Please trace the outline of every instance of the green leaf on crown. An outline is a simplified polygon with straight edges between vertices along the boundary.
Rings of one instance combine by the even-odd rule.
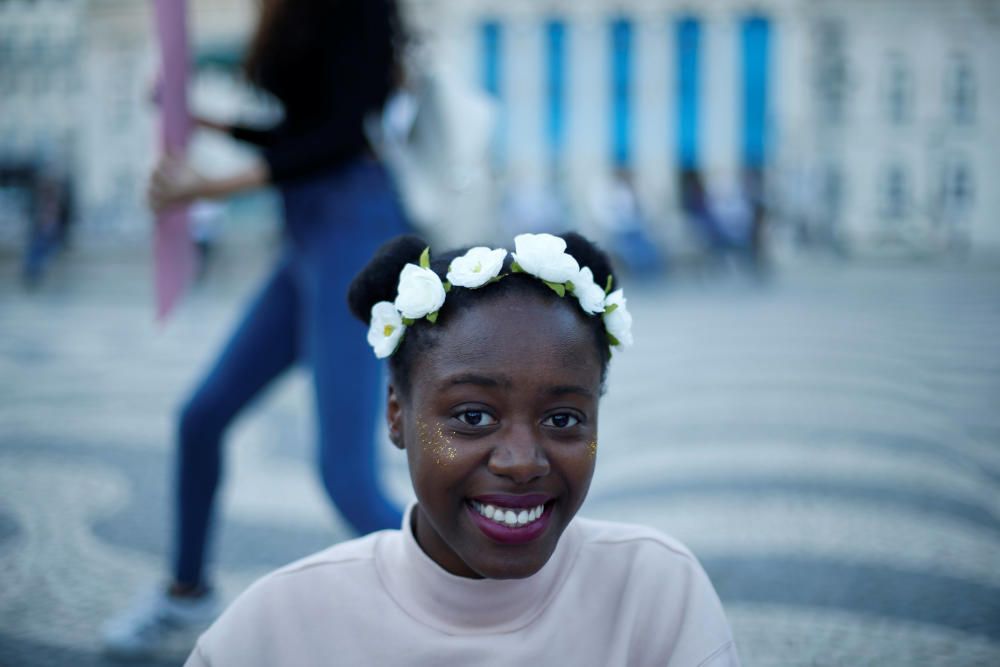
[[[433,324],[436,323],[438,316],[439,311],[434,311],[436,312],[430,313],[426,316],[426,318],[429,322]]]
[[[612,304],[605,306],[604,315],[605,315],[609,314],[613,312],[619,307],[618,304]]]
[[[607,337],[609,341],[612,346],[617,346],[621,345],[620,341],[614,336],[612,334],[608,333],[607,332]]]
[[[421,268],[430,269],[430,261],[429,246],[423,250],[420,256],[419,261],[419,265]]]
[[[443,284],[444,291],[447,293],[451,291],[452,286],[450,282],[446,281]]]
[[[573,294],[575,292],[575,288],[574,284],[570,281],[566,281],[565,285],[566,290]]]
[[[524,272],[521,266],[515,261],[511,263],[511,271],[514,273],[519,273]]]
[[[542,281],[554,291],[561,297],[565,297],[566,290],[564,285],[559,283],[555,283],[547,281]]]
[[[609,274],[606,282],[605,293],[606,295],[611,293],[610,292],[612,291],[613,277],[611,274]]]
[[[404,318],[401,318],[404,325],[407,326],[411,326],[414,324],[414,320],[410,318],[402,317]]]

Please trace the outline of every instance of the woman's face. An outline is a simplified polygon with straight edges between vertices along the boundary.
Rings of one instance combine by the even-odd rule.
[[[522,293],[488,301],[453,315],[441,331],[435,348],[416,359],[410,373],[412,386],[406,399],[390,389],[388,413],[392,438],[407,450],[410,473],[418,501],[414,519],[417,539],[426,553],[450,573],[466,577],[521,578],[534,574],[549,560],[560,537],[585,498],[594,471],[601,365],[591,332],[568,305]]]

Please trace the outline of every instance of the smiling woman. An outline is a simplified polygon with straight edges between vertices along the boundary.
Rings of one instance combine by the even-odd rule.
[[[631,320],[605,255],[582,236],[523,235],[515,240],[515,253],[480,248],[431,259],[422,240],[404,236],[385,245],[352,283],[348,300],[355,315],[370,325],[369,341],[378,356],[389,356],[391,374],[386,413],[391,440],[406,453],[417,502],[408,509],[401,528],[346,542],[268,575],[246,591],[199,641],[188,665],[450,664],[738,665],[738,658],[720,602],[699,563],[684,546],[666,535],[638,526],[592,521],[575,517],[588,492],[596,460],[599,405],[612,346],[620,348],[631,342]],[[459,274],[467,287],[449,284]]]
[[[435,346],[415,360],[409,372],[418,379],[404,395],[390,388],[388,411],[391,437],[406,449],[412,481],[418,500],[415,512],[416,537],[423,549],[449,572],[461,576],[503,579],[533,575],[550,559],[560,537],[585,497],[595,468],[587,446],[596,436],[602,360],[580,312],[533,290],[453,312],[437,334]],[[443,430],[458,454],[439,465],[432,451],[416,437],[418,420]]]

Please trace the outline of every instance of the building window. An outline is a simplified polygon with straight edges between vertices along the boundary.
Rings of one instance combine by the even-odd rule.
[[[675,29],[676,41],[676,75],[677,163],[683,169],[696,169],[698,162],[699,126],[700,62],[701,23],[698,18],[686,17],[677,21]]]
[[[547,100],[546,133],[550,156],[554,166],[560,162],[565,141],[566,83],[566,51],[567,33],[565,21],[553,19],[546,22]]]
[[[819,108],[819,115],[822,121],[831,125],[838,125],[844,120],[846,113],[848,78],[847,58],[845,50],[843,25],[837,20],[824,20],[817,25],[816,51],[814,57],[814,85]]]
[[[913,86],[911,72],[905,59],[899,54],[891,54],[888,59],[887,72],[887,112],[888,122],[893,125],[902,125],[907,123],[912,119],[913,99]]]
[[[627,19],[620,18],[612,21],[610,27],[611,51],[611,79],[612,115],[611,139],[613,164],[620,166],[626,165],[630,162],[631,140],[631,90],[633,26]]]
[[[972,173],[968,164],[962,160],[956,160],[948,164],[942,172],[941,193],[941,214],[944,221],[949,224],[956,224],[964,221],[972,207],[974,195],[974,185]]]
[[[883,198],[882,214],[885,219],[898,222],[907,216],[909,205],[909,188],[905,171],[901,165],[895,164],[887,168],[883,183]]]
[[[768,94],[770,66],[770,20],[761,16],[752,16],[743,20],[741,26],[741,37],[743,76],[743,117],[742,121],[743,138],[743,161],[746,166],[758,169],[762,168],[766,160],[767,138]]]
[[[960,125],[971,124],[975,119],[975,112],[976,96],[974,72],[970,61],[967,55],[962,53],[952,55],[950,65],[948,69],[948,79],[946,83],[946,94],[948,111],[952,122]]]
[[[489,20],[482,23],[480,32],[482,52],[482,78],[483,86],[489,94],[496,98],[500,98],[501,94],[500,78],[501,56],[501,27],[498,21]]]
[[[486,20],[480,26],[480,45],[481,81],[483,87],[488,94],[492,96],[498,107],[498,118],[492,139],[492,149],[494,165],[498,167],[502,165],[505,159],[504,150],[504,136],[506,132],[506,117],[503,101],[503,88],[502,84],[503,70],[503,28],[499,21],[493,20]]]
[[[831,220],[836,220],[839,216],[844,198],[844,187],[841,170],[837,164],[827,163],[820,171],[820,191],[819,196],[823,209],[825,217]]]
[[[967,208],[971,204],[973,197],[973,182],[971,171],[965,163],[958,163],[953,170],[951,181],[950,197],[958,207]]]

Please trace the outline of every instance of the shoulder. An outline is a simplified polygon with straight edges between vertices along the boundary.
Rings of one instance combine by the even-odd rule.
[[[714,588],[698,560],[687,546],[675,538],[652,528],[631,524],[578,518],[574,521],[579,542],[576,568],[589,572],[600,572],[602,577],[617,581],[620,588],[632,590],[638,599],[649,599],[659,606],[669,602],[674,604],[689,603],[691,596],[715,598]],[[665,596],[668,589],[671,595]]]
[[[234,600],[198,641],[199,649],[206,655],[228,655],[244,650],[251,652],[276,643],[279,638],[294,636],[293,627],[302,624],[302,619],[319,611],[332,617],[345,612],[341,607],[358,594],[369,593],[379,583],[374,564],[374,552],[379,541],[397,531],[382,531],[339,544],[275,570],[256,581]],[[244,664],[259,664],[252,661]]]
[[[716,664],[725,665],[738,664],[738,659],[727,661],[727,655],[735,656],[730,628],[718,596],[708,576],[693,553],[679,540],[658,530],[638,525],[578,518],[574,521],[580,544],[575,569],[591,582],[599,578],[609,583],[605,593],[619,605],[620,612],[628,617],[626,631],[633,639],[633,650],[640,664]]]
[[[583,553],[613,553],[619,557],[628,557],[633,566],[637,560],[657,569],[670,568],[686,569],[693,567],[700,567],[697,560],[688,547],[675,538],[655,529],[635,524],[588,519],[580,517],[574,521],[581,539],[581,549]]]
[[[616,544],[643,542],[653,543],[669,550],[690,555],[690,551],[678,540],[663,532],[647,526],[623,522],[600,520],[583,517],[575,517],[574,522],[579,528],[587,541],[593,543]]]
[[[374,558],[374,550],[378,540],[386,535],[397,531],[381,531],[340,543],[276,569],[256,582],[254,586],[274,585],[278,582],[291,579],[308,578],[319,573],[333,573],[361,564],[370,563]]]
[[[382,531],[341,543],[281,567],[258,579],[230,604],[225,613],[235,612],[241,608],[268,602],[286,596],[298,596],[301,591],[326,591],[355,583],[359,575],[366,570],[373,570],[375,547],[379,539],[394,531]]]

